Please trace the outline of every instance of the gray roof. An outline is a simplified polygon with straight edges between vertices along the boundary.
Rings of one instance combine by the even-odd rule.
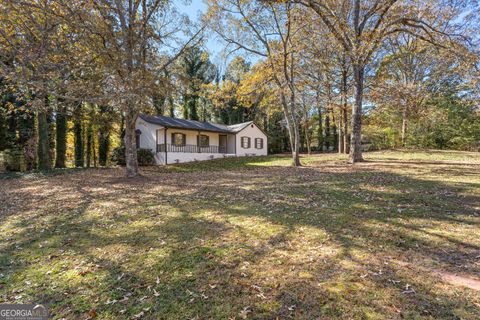
[[[211,132],[228,133],[236,133],[242,130],[250,124],[254,122],[252,121],[233,125],[229,125],[217,124],[208,122],[204,122],[174,118],[164,116],[160,116],[140,115],[141,119],[147,122],[158,125],[168,128],[185,129],[205,131]]]

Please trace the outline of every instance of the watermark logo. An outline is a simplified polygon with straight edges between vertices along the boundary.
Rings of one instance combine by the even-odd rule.
[[[48,312],[45,306],[38,304],[0,304],[0,320],[48,320]]]

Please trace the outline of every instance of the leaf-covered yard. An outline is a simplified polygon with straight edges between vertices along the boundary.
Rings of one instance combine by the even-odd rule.
[[[476,153],[431,151],[415,153],[392,151],[366,154],[367,162],[351,166],[342,155],[317,155],[302,159],[306,166],[299,168],[289,167],[290,157],[239,158],[174,166],[144,168],[142,177],[131,180],[124,179],[124,168],[92,169],[56,175],[33,174],[0,180],[0,303],[46,303],[54,318],[79,319],[290,319],[480,319],[480,155]]]

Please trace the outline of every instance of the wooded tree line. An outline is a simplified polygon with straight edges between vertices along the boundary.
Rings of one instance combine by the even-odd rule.
[[[332,151],[350,154],[351,162],[361,161],[364,149],[404,147],[477,149],[480,141],[479,90],[479,27],[476,1],[376,0],[308,1],[208,0],[208,12],[195,21],[178,12],[174,2],[164,0],[84,1],[49,0],[0,0],[0,150],[11,160],[11,169],[41,169],[108,165],[115,147],[124,152],[128,177],[139,174],[134,124],[140,113],[159,114],[201,121],[211,121],[228,124],[254,120],[268,133],[270,152],[291,152],[294,165],[300,165],[299,152]],[[225,43],[226,68],[214,64],[204,44],[210,34],[215,34]]]

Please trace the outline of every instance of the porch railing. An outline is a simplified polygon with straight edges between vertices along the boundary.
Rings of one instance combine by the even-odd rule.
[[[195,145],[184,145],[180,146],[169,144],[158,144],[157,147],[157,153],[163,152],[168,151],[166,152],[188,153],[209,153],[213,154],[220,153],[222,154],[227,152],[226,148],[221,146],[214,146],[202,147]]]

